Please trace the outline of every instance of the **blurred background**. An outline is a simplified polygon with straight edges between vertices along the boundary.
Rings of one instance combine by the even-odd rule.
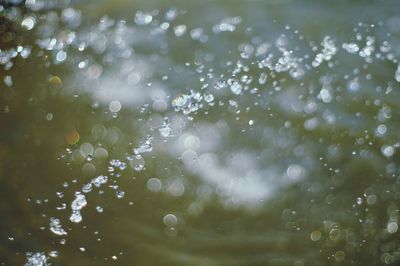
[[[204,1],[156,0],[81,1],[65,0],[10,0],[0,3],[0,265],[366,265],[398,265],[400,261],[399,221],[400,179],[399,157],[400,117],[400,1],[314,1],[208,0]]]

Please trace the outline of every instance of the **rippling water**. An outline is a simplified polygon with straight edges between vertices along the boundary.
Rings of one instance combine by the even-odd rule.
[[[400,18],[398,1],[311,3],[303,1],[209,1],[196,2],[166,1],[59,1],[29,0],[23,5],[0,7],[0,223],[0,265],[233,265],[397,265],[400,261],[399,224],[400,175],[399,161]]]

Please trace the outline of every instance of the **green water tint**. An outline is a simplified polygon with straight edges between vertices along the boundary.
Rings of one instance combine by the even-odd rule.
[[[68,7],[62,2],[27,1],[27,9],[2,9],[1,43],[0,132],[1,224],[0,265],[44,265],[44,261],[57,265],[337,265],[396,265],[400,260],[400,248],[398,237],[400,185],[398,175],[400,55],[398,4],[390,1],[362,6],[339,3],[334,6],[251,2],[162,3],[152,2],[85,3]]]

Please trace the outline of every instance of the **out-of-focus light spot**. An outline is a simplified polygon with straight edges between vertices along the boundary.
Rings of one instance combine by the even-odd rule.
[[[74,130],[70,132],[65,135],[65,138],[68,144],[73,145],[79,142],[80,137],[79,133],[75,130]]]
[[[121,110],[122,106],[120,102],[116,100],[112,101],[111,102],[109,105],[109,110],[114,113],[119,112]]]
[[[30,16],[26,17],[21,23],[21,26],[28,30],[34,29],[33,28],[35,25],[36,21],[34,17]]]
[[[391,222],[389,223],[388,223],[387,227],[387,231],[392,234],[396,233],[398,230],[398,224],[395,222]]]
[[[60,77],[56,76],[51,76],[48,80],[48,81],[52,86],[56,87],[60,87],[62,85],[62,81]]]
[[[56,61],[60,63],[66,60],[67,56],[67,53],[66,52],[61,50],[62,51],[59,51],[56,55]]]
[[[322,235],[320,231],[316,230],[317,231],[313,231],[310,236],[310,237],[312,241],[316,241],[320,240],[320,239]]]
[[[177,217],[173,214],[168,214],[164,216],[163,221],[166,226],[171,227],[175,226],[178,222],[178,221]]]
[[[146,186],[148,187],[146,188],[152,192],[156,192],[155,193],[160,191],[162,187],[162,184],[160,180],[156,178],[150,178],[147,182]]]

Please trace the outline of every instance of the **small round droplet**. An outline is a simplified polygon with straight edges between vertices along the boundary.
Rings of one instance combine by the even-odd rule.
[[[392,234],[396,233],[398,230],[398,224],[395,222],[389,222],[387,226],[387,231]]]
[[[129,163],[132,168],[136,171],[142,171],[144,168],[145,162],[143,158],[140,154],[139,154],[129,157],[128,158]]]

